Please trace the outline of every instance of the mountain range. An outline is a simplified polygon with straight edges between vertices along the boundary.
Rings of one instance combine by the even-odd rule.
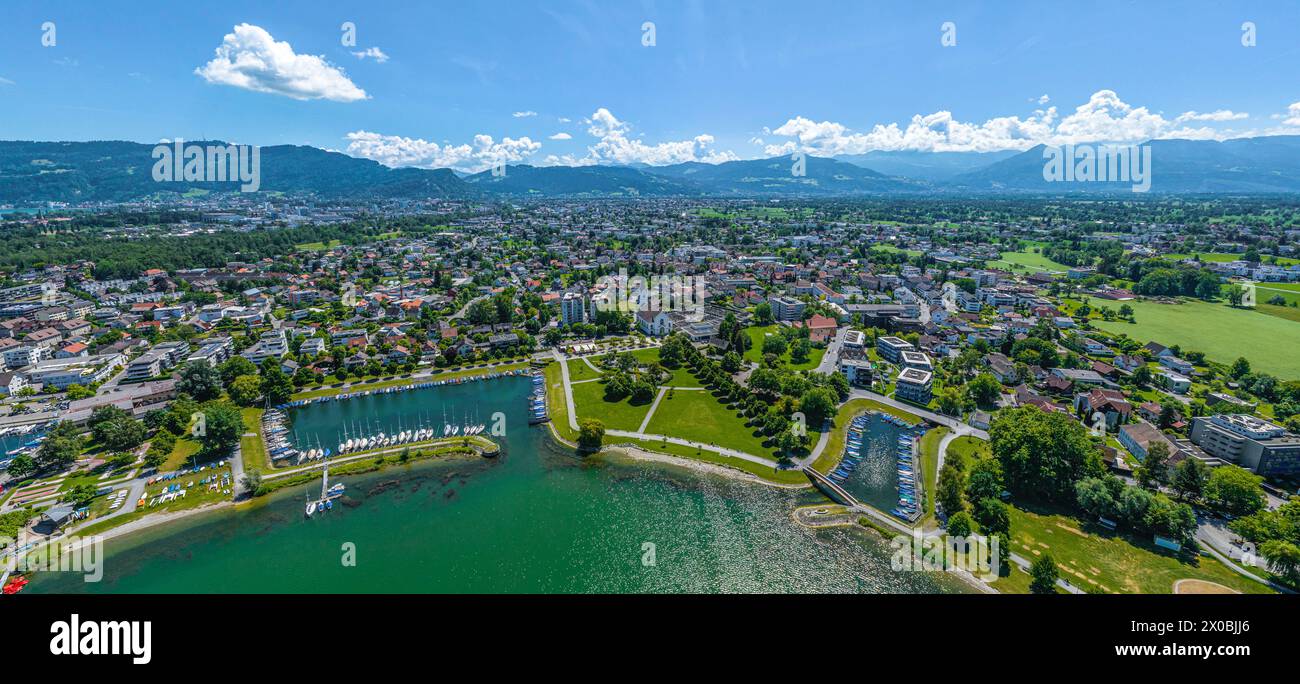
[[[457,174],[448,169],[390,168],[377,162],[311,147],[283,145],[261,148],[261,191],[336,199],[543,197],[820,197],[1021,194],[1071,195],[1132,194],[1131,183],[1050,182],[1044,179],[1045,148],[1040,145],[1023,152],[956,153],[880,152],[836,158],[787,156],[711,164],[691,162],[665,166],[507,166],[504,173]],[[197,181],[155,182],[153,145],[118,141],[67,142],[0,141],[0,203],[22,206],[47,202],[113,202],[234,191],[238,183]],[[1151,194],[1255,194],[1300,193],[1300,136],[1270,136],[1223,141],[1151,140]],[[194,141],[193,145],[219,145],[217,141]]]

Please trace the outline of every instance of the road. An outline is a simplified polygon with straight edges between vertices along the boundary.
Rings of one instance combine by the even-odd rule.
[[[815,370],[818,373],[826,375],[836,372],[839,356],[842,350],[843,340],[849,329],[846,325],[840,328],[833,339],[829,343],[826,351],[821,361]]]

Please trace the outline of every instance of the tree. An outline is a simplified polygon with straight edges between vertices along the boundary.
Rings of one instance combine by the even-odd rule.
[[[773,320],[773,315],[771,305],[766,302],[760,302],[755,308],[754,315],[755,321],[761,325],[765,325],[770,324]]]
[[[1263,556],[1268,559],[1270,570],[1286,578],[1288,582],[1294,584],[1300,581],[1300,546],[1291,542],[1280,540],[1271,540],[1261,544],[1260,551]]]
[[[1215,469],[1211,472],[1204,489],[1207,502],[1232,515],[1247,515],[1257,512],[1264,507],[1266,498],[1261,485],[1263,478],[1243,468],[1233,465],[1226,465]]]
[[[1059,578],[1059,572],[1056,564],[1050,554],[1044,554],[1033,561],[1030,571],[1031,578],[1030,589],[1033,594],[1056,594],[1056,584]]]
[[[1238,357],[1233,363],[1230,370],[1230,375],[1235,379],[1239,379],[1251,373],[1251,364],[1245,357]]]
[[[969,537],[972,533],[974,529],[974,523],[969,514],[964,511],[959,511],[949,517],[947,523],[947,531],[950,536],[955,537]]]
[[[966,483],[964,474],[951,463],[946,463],[939,471],[937,486],[936,502],[940,504],[946,514],[951,515],[963,511],[965,507],[963,492]]]
[[[994,404],[1000,396],[1001,385],[995,377],[988,373],[982,373],[967,384],[966,388],[969,399],[979,405],[988,406]]]
[[[251,361],[244,357],[236,355],[232,357],[218,366],[218,371],[225,386],[229,387],[237,378],[247,375],[255,375],[258,371],[257,366]]]
[[[110,450],[117,451],[125,451],[133,449],[144,442],[146,435],[146,429],[143,423],[126,415],[118,416],[96,423],[92,429],[92,434],[96,440]]]
[[[7,470],[10,476],[16,481],[24,479],[37,471],[36,463],[29,454],[24,453],[16,456],[11,460]]]
[[[221,392],[221,379],[219,373],[205,361],[201,360],[188,363],[181,371],[177,386],[177,391],[188,395],[199,401],[205,401],[217,398]]]
[[[830,375],[829,382],[829,386],[835,394],[841,401],[847,399],[851,393],[851,389],[847,377],[842,373],[834,372]]]
[[[260,490],[262,483],[262,475],[260,470],[252,469],[246,471],[243,477],[243,484],[247,491],[251,492],[255,495]]]
[[[1014,493],[1056,501],[1071,501],[1075,499],[1074,483],[1084,477],[1099,476],[1105,472],[1098,450],[1083,425],[1063,413],[1045,413],[1033,405],[1001,410],[989,428],[992,453],[1002,464],[1005,480]]]
[[[67,399],[71,401],[76,401],[94,396],[96,391],[75,383],[68,386],[65,391]]]
[[[765,337],[761,349],[764,354],[772,354],[778,357],[785,353],[788,347],[786,340],[782,336],[773,334]]]
[[[1167,483],[1169,479],[1168,461],[1170,454],[1168,444],[1161,440],[1154,440],[1149,444],[1147,456],[1135,473],[1135,478],[1141,486],[1154,490]]]
[[[1210,467],[1198,458],[1186,458],[1177,465],[1174,469],[1170,484],[1180,499],[1196,501],[1202,497],[1209,475]]]
[[[949,386],[940,390],[937,399],[940,412],[952,415],[959,415],[964,411],[966,404],[966,397],[961,390],[956,387]]]
[[[81,452],[83,445],[76,427],[66,422],[61,422],[49,434],[38,450],[35,459],[36,466],[39,470],[62,469],[70,466]]]
[[[78,507],[86,506],[96,496],[97,488],[94,484],[88,483],[82,483],[73,486],[63,494],[63,500],[68,501]]]
[[[1153,374],[1149,366],[1144,364],[1137,367],[1132,376],[1133,382],[1140,387],[1146,387],[1150,385],[1154,378]]]
[[[811,347],[809,340],[801,338],[795,341],[790,347],[791,362],[797,364],[805,363],[809,360]]]
[[[1110,486],[1107,479],[1094,477],[1081,479],[1076,485],[1076,502],[1081,509],[1096,517],[1112,519],[1116,518],[1118,514],[1118,503],[1115,498],[1114,487]],[[1123,484],[1111,477],[1121,488]]]
[[[293,383],[285,374],[281,368],[278,359],[271,358],[264,361],[261,371],[261,393],[269,406],[276,406],[288,402],[293,392]]]
[[[1228,286],[1223,292],[1232,307],[1240,307],[1245,297],[1245,289],[1235,283]]]
[[[809,390],[803,394],[800,403],[800,410],[804,413],[809,425],[814,426],[819,426],[834,415],[837,403],[836,398],[830,389],[823,387],[818,387]]]
[[[601,446],[605,431],[605,427],[601,421],[593,419],[585,419],[579,422],[579,431],[578,444],[581,449],[588,451],[597,451]]]
[[[1002,467],[998,460],[991,458],[984,458],[977,461],[971,468],[967,479],[966,494],[969,501],[979,501],[986,498],[998,499],[1004,490]]]
[[[238,442],[243,431],[243,423],[241,414],[238,408],[229,402],[215,401],[204,405],[201,412],[202,428],[197,436],[201,444],[203,453],[209,457],[223,455],[229,452]]]
[[[985,498],[974,503],[973,516],[980,526],[985,535],[1001,534],[1009,537],[1011,526],[1009,506],[1000,500],[991,498]]]
[[[250,374],[248,375],[241,375],[228,384],[227,390],[232,401],[241,406],[252,406],[256,405],[261,395],[262,380],[256,375]]]

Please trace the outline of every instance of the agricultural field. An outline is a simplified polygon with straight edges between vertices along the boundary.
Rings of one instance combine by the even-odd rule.
[[[1019,252],[1002,252],[1000,260],[988,262],[990,266],[1006,268],[1015,271],[1021,271],[1025,272],[1034,271],[1063,272],[1069,269],[1068,265],[1056,262],[1035,251],[1021,251]]]
[[[1166,304],[1137,300],[1127,303],[1134,309],[1136,324],[1119,321],[1106,322],[1096,318],[1090,322],[1098,328],[1114,334],[1123,333],[1140,342],[1156,341],[1165,345],[1179,345],[1182,349],[1201,351],[1213,362],[1230,363],[1241,355],[1247,357],[1255,369],[1273,374],[1283,379],[1300,379],[1300,356],[1295,350],[1300,348],[1300,323],[1249,309],[1237,309],[1221,304],[1188,299],[1179,304]]]

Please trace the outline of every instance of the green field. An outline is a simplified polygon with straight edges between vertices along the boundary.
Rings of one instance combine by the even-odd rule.
[[[1241,260],[1244,255],[1240,254],[1218,253],[1199,253],[1197,254],[1169,254],[1161,255],[1162,258],[1173,260],[1182,260],[1195,256],[1204,262],[1226,263]],[[1276,257],[1277,264],[1281,266],[1288,266],[1296,263],[1300,263],[1300,260],[1287,257]],[[1261,255],[1261,258],[1267,258],[1268,255]]]
[[[627,397],[618,402],[609,402],[604,399],[605,385],[601,381],[572,385],[575,408],[579,419],[592,418],[600,420],[606,428],[631,431],[638,430],[652,402],[641,404],[632,404]]]
[[[652,434],[661,434],[729,448],[759,456],[772,457],[772,451],[763,446],[763,438],[754,436],[754,429],[746,426],[744,420],[720,402],[707,391],[676,391],[662,399],[645,432]]]
[[[1249,309],[1235,309],[1221,303],[1187,300],[1180,304],[1163,304],[1147,301],[1126,302],[1134,309],[1137,325],[1121,321],[1106,322],[1096,318],[1091,321],[1096,327],[1111,333],[1123,333],[1140,342],[1156,341],[1167,346],[1178,345],[1184,350],[1202,351],[1212,361],[1228,364],[1240,356],[1245,356],[1255,369],[1276,375],[1285,380],[1300,379],[1300,353],[1300,323]]]
[[[1154,546],[1148,538],[1140,539],[1100,529],[1071,517],[1044,511],[1033,512],[1011,507],[1012,551],[1030,560],[1046,553],[1053,557],[1063,579],[1086,591],[1106,593],[1172,594],[1174,582],[1181,579],[1199,579],[1220,584],[1242,593],[1274,593],[1269,587],[1241,576],[1214,558],[1205,556],[1180,557]]]
[[[570,382],[575,382],[600,378],[603,374],[594,370],[582,359],[575,358],[564,361],[568,367]],[[593,366],[597,361],[593,361]]]
[[[1007,268],[1013,271],[1050,271],[1063,272],[1069,269],[1069,266],[1054,261],[1037,252],[1029,251],[1019,252],[1002,252],[1000,260],[988,262],[990,266]]]

